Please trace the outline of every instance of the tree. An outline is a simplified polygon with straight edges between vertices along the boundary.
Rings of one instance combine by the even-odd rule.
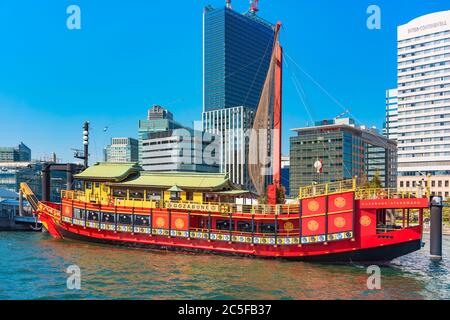
[[[377,170],[374,176],[370,182],[370,188],[375,189],[379,189],[383,187],[382,185],[381,176],[380,172],[378,171]]]

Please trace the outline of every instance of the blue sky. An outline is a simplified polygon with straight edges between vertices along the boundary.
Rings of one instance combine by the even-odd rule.
[[[223,6],[226,0],[131,0],[127,1],[111,0],[0,0],[0,146],[15,145],[22,141],[32,148],[34,159],[54,152],[65,161],[72,161],[70,148],[82,146],[82,122],[89,119],[92,124],[91,151],[94,160],[101,160],[103,148],[112,136],[126,136],[137,137],[137,121],[146,117],[146,111],[152,104],[161,104],[173,112],[177,120],[187,125],[201,119],[202,103],[202,11],[204,5]],[[283,26],[281,41],[289,58],[284,72],[284,152],[288,153],[289,129],[304,126],[308,121],[334,117],[343,112],[342,108],[311,80],[311,77],[361,123],[381,127],[384,116],[385,89],[396,85],[396,27],[424,14],[450,9],[449,0],[343,0],[260,0],[260,15],[270,21],[282,20]],[[81,30],[69,30],[66,26],[66,9],[71,3],[81,7]],[[376,3],[381,9],[381,30],[370,30],[366,27],[367,7]],[[309,116],[293,84],[293,78],[297,78],[304,92],[303,98],[311,111]],[[244,12],[248,6],[248,0],[233,0],[236,11]]]

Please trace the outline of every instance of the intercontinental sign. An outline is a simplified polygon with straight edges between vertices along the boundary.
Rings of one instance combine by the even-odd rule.
[[[443,20],[445,21],[441,21],[434,23],[423,25],[419,27],[416,27],[408,29],[408,34],[413,33],[421,31],[426,31],[424,30],[432,29],[440,27],[447,26],[447,21]]]

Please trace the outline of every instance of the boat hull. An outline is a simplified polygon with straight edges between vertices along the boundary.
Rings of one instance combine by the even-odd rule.
[[[112,240],[95,238],[71,232],[61,228],[57,228],[59,233],[63,239],[80,241],[106,245],[121,246],[131,248],[151,249],[152,250],[210,254],[251,258],[270,259],[275,259],[301,262],[324,263],[349,263],[356,262],[363,263],[388,262],[419,250],[422,248],[422,240],[417,240],[390,245],[381,247],[364,249],[330,254],[322,254],[310,256],[260,256],[249,253],[242,253],[238,251],[231,252],[195,247],[191,247],[172,245],[162,245],[137,242],[132,242],[117,240]]]
[[[411,253],[420,250],[422,246],[420,227],[391,232],[388,236],[376,237],[361,242],[351,241],[299,246],[295,245],[286,247],[269,245],[250,245],[244,244],[193,239],[184,239],[173,237],[155,236],[117,232],[106,232],[102,230],[91,229],[58,222],[50,218],[44,224],[55,238],[59,238],[100,244],[157,250],[210,254],[268,259],[274,259],[322,263],[348,263],[357,262],[361,263],[388,262],[394,259]]]

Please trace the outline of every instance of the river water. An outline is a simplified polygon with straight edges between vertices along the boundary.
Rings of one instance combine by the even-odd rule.
[[[331,266],[293,262],[277,261],[153,251],[138,249],[129,249],[54,239],[45,233],[0,233],[0,299],[319,299],[450,299],[450,237],[444,237],[444,262],[430,262],[428,245],[420,251],[396,260],[382,268],[381,290],[367,290],[367,267],[355,265]],[[81,271],[81,290],[69,290],[67,286],[67,267],[77,265]]]

